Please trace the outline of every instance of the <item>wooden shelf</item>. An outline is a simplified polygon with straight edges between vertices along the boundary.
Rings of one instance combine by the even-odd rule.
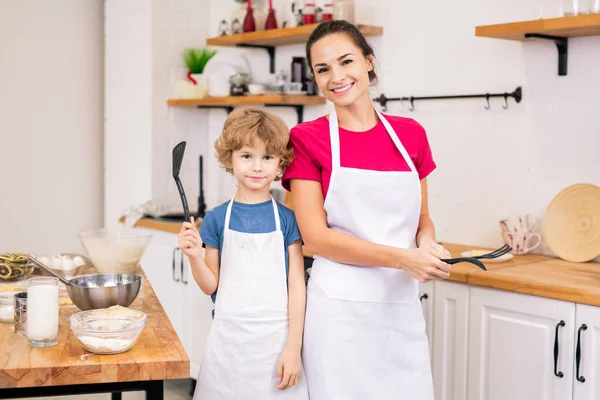
[[[305,43],[310,35],[319,24],[312,24],[289,28],[284,28],[255,32],[251,32],[210,38],[206,40],[206,45],[217,46],[237,46],[241,45],[250,46],[263,46],[274,47],[284,45],[298,44]],[[378,26],[364,25],[356,25],[364,36],[381,36],[383,33],[383,28]]]
[[[564,38],[571,37],[579,37],[600,35],[600,14],[593,14],[591,15],[586,15],[548,19],[543,19],[483,26],[477,26],[475,32],[476,36],[521,41],[530,40],[525,34],[539,34]]]
[[[306,105],[321,105],[326,103],[325,97],[319,96],[297,95],[285,95],[275,94],[273,95],[260,95],[238,96],[210,97],[191,99],[170,99],[166,102],[169,106],[188,107],[231,107],[245,105],[295,106]]]

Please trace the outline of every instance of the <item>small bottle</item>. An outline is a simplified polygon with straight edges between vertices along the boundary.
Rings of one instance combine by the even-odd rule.
[[[304,7],[302,11],[303,20],[303,24],[305,25],[314,24],[316,20],[316,15],[315,4],[313,1],[309,0],[304,3]]]
[[[322,13],[322,21],[327,21],[333,19],[333,4],[330,0],[330,2],[326,2],[324,5]]]

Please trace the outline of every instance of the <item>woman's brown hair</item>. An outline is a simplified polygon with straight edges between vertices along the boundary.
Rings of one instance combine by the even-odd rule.
[[[356,26],[344,20],[330,20],[320,23],[317,27],[311,34],[306,44],[306,56],[309,68],[314,78],[314,72],[312,66],[311,53],[311,49],[315,42],[329,35],[339,33],[346,34],[361,51],[365,58],[374,57],[374,51],[367,41],[365,37]],[[377,79],[377,76],[374,69],[368,72],[369,79],[372,84],[376,83]]]
[[[252,146],[254,141],[257,139],[261,140],[265,145],[267,153],[280,158],[280,166],[283,171],[291,163],[293,156],[293,151],[289,142],[289,129],[283,120],[276,115],[254,108],[240,108],[231,112],[225,122],[223,130],[221,135],[215,144],[217,158],[221,166],[225,168],[227,172],[232,173],[234,172],[226,166],[231,164],[232,156],[233,152],[239,150],[245,146]],[[279,175],[276,180],[280,179]]]

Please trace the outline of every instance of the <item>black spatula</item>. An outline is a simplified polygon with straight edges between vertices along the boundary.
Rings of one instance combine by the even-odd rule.
[[[182,141],[174,147],[172,154],[172,174],[176,184],[181,200],[183,207],[185,217],[185,221],[189,222],[191,220],[190,215],[189,209],[186,197],[179,175],[182,163],[186,145],[186,141]]]

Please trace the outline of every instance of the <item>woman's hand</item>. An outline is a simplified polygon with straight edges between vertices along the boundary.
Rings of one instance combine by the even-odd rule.
[[[407,258],[402,269],[420,282],[424,283],[433,280],[448,279],[452,266],[440,260],[440,258],[450,258],[451,256],[447,250],[429,238],[424,238],[420,243],[420,247],[416,249],[411,249],[406,252]]]
[[[449,251],[428,236],[423,237],[418,245],[419,248],[423,249],[432,255],[440,259],[450,258],[452,257]]]
[[[280,383],[276,389],[283,390],[293,387],[297,383],[300,378],[301,370],[301,354],[300,349],[287,345],[281,355],[277,368],[277,372]]]
[[[194,217],[192,217],[190,222],[183,222],[180,232],[178,236],[178,248],[187,256],[191,259],[196,259],[202,256],[202,242],[198,231],[194,222]]]

